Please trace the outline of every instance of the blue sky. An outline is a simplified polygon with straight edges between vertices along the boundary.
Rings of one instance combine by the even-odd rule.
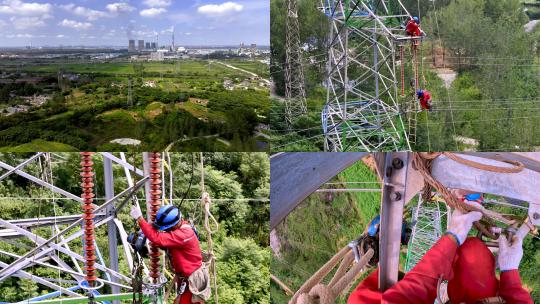
[[[174,26],[175,38],[175,45],[237,45],[241,42],[248,44],[255,43],[262,45],[269,45],[269,0],[107,0],[63,0],[59,1],[35,0],[0,0],[0,46],[24,46],[32,44],[33,46],[52,45],[110,45],[127,46],[129,38],[151,41],[158,35],[160,45],[171,43],[171,31]]]

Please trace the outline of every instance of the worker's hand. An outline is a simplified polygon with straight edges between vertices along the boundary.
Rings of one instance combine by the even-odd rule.
[[[453,213],[451,219],[449,228],[447,232],[449,232],[457,238],[459,245],[463,244],[469,232],[472,227],[473,223],[481,219],[483,213],[475,211],[464,213],[456,209]]]
[[[503,271],[518,269],[521,260],[523,255],[522,238],[517,235],[514,236],[513,243],[506,239],[505,235],[501,234],[498,239],[499,243],[499,247],[498,262],[500,270]]]
[[[137,220],[138,218],[142,217],[142,213],[139,207],[134,205],[134,206],[131,207],[130,213],[131,217],[132,217]]]

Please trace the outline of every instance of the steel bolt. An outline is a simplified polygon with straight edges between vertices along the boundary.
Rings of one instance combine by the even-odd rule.
[[[539,220],[540,218],[540,213],[536,212],[533,214],[533,219],[535,220]]]
[[[392,195],[392,199],[396,201],[397,201],[401,200],[401,196],[402,197],[400,192],[393,192]]]
[[[403,168],[404,166],[403,160],[402,160],[399,158],[394,158],[392,162],[392,164],[393,168],[398,169],[398,170]]]

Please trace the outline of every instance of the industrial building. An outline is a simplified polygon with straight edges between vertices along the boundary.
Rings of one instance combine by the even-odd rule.
[[[135,46],[135,40],[131,40],[130,38],[129,42],[128,49],[129,52],[133,52],[136,51]]]
[[[143,51],[144,49],[144,40],[138,40],[138,51]]]

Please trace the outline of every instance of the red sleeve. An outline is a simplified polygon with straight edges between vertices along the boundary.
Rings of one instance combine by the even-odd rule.
[[[362,281],[350,295],[347,301],[347,304],[381,304],[382,294],[378,288],[378,268],[369,275],[369,276]]]
[[[431,98],[430,94],[427,92],[424,93],[425,99],[426,100],[430,100]]]
[[[500,278],[499,291],[499,295],[509,304],[524,303],[531,304],[533,303],[532,299],[530,295],[522,286],[518,270],[509,270],[501,273]]]
[[[442,275],[444,279],[449,279],[453,276],[452,265],[458,246],[455,240],[450,237],[445,235],[429,250],[415,267],[406,274],[404,278],[382,294],[382,303],[433,303],[436,297],[436,290],[438,279]]]
[[[182,247],[185,242],[186,238],[183,233],[181,233],[179,228],[173,232],[160,232],[153,228],[154,227],[141,217],[138,221],[141,228],[145,236],[153,243],[160,247],[166,248],[167,247]]]

